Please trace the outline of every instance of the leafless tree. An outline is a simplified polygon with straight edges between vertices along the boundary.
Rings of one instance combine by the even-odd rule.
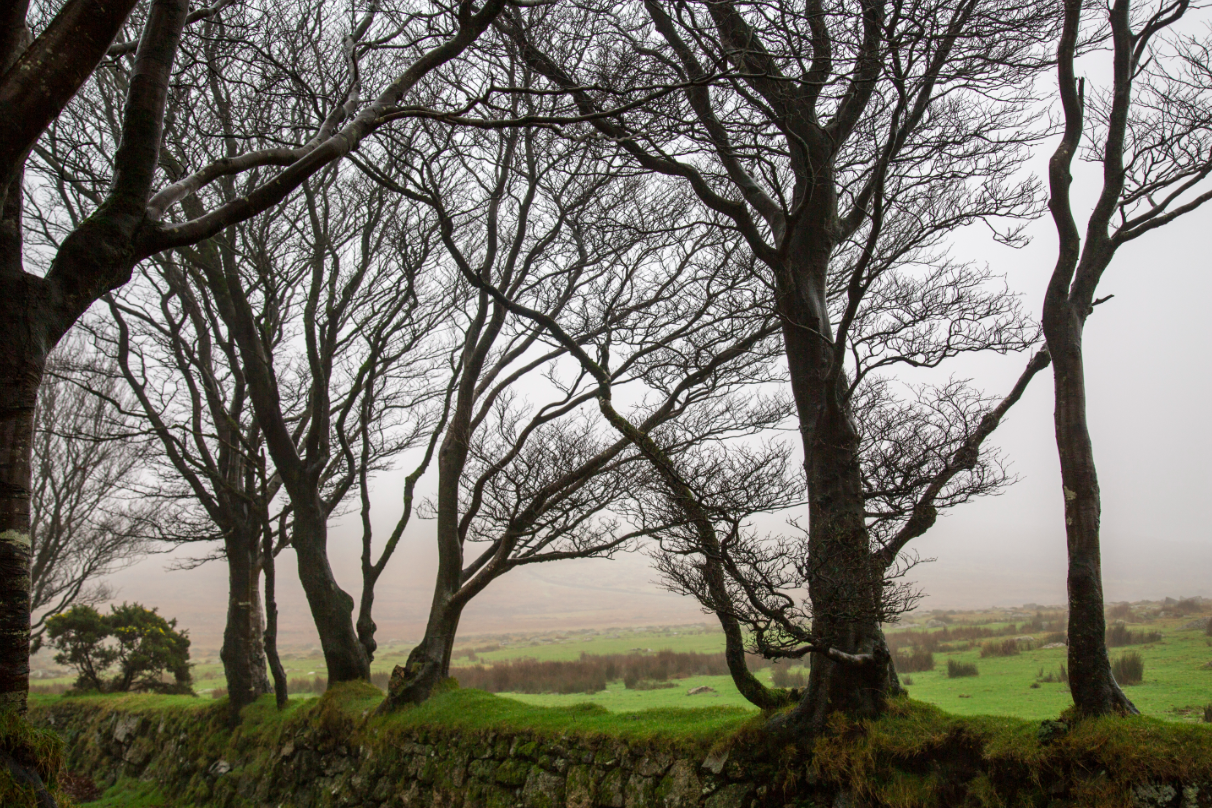
[[[731,370],[728,359],[746,358],[749,373],[762,378],[774,329],[769,315],[753,308],[752,274],[738,267],[737,253],[694,219],[683,198],[663,184],[628,175],[608,150],[540,128],[453,128],[431,124],[382,143],[389,157],[368,159],[365,169],[384,185],[433,209],[452,273],[443,285],[460,290],[460,310],[450,354],[446,415],[430,442],[437,466],[437,493],[430,506],[437,523],[439,569],[425,637],[393,675],[384,710],[425,699],[448,668],[459,617],[468,602],[503,574],[521,566],[573,558],[608,557],[631,546],[654,529],[624,518],[646,466],[627,439],[606,428],[586,410],[597,398],[597,383],[569,360],[568,349],[518,310],[566,320],[578,344],[595,344],[613,382],[636,398],[646,428],[658,429],[711,406],[746,374]],[[730,417],[702,418],[682,439],[697,442],[742,426],[759,415],[741,406]],[[538,97],[514,97],[510,117],[539,112],[548,104]],[[760,417],[783,418],[787,409],[767,408]]]
[[[890,336],[856,330],[856,321],[876,322],[881,301],[946,300],[947,264],[937,254],[932,275],[896,271],[921,262],[946,232],[973,222],[1011,221],[1038,212],[1035,184],[1015,182],[1015,173],[1040,130],[1031,126],[1033,79],[1047,62],[1046,45],[1056,29],[1056,16],[1036,3],[970,0],[913,6],[867,0],[852,3],[756,4],[726,2],[563,7],[508,13],[497,24],[515,43],[524,62],[567,95],[571,104],[562,121],[585,120],[640,167],[681,180],[744,241],[768,274],[769,304],[779,314],[806,459],[810,523],[805,569],[812,606],[814,648],[834,650],[815,654],[808,692],[792,723],[819,730],[832,709],[878,714],[889,682],[879,626],[885,569],[868,529],[860,457],[861,434],[852,417],[851,395],[871,365],[933,366],[963,350],[1023,348],[1030,341],[1021,329],[998,314],[995,295],[956,296],[986,315],[923,320]],[[888,354],[874,362],[864,356],[864,339],[875,339]],[[654,97],[653,87],[678,87],[680,92]],[[913,227],[896,227],[897,220],[916,220]],[[998,237],[1014,240],[1013,225]]]
[[[322,97],[322,102],[273,132],[242,132],[218,160],[164,170],[160,149],[170,88],[188,96],[178,108],[189,109],[205,100],[207,63],[176,59],[181,41],[205,40],[236,5],[219,2],[190,14],[186,0],[154,0],[127,22],[136,0],[73,0],[50,9],[21,2],[9,4],[0,15],[0,97],[7,112],[0,124],[0,347],[0,614],[0,709],[24,712],[28,688],[30,451],[37,390],[49,352],[94,301],[127,281],[136,263],[163,250],[196,244],[277,204],[324,167],[355,149],[432,69],[460,56],[502,10],[505,0],[490,0],[477,9],[469,1],[441,8],[400,6],[380,14],[377,3],[351,32],[345,24],[314,24],[299,31],[312,37],[314,57],[301,74],[323,85],[321,75],[342,75],[340,93]],[[22,186],[26,157],[104,60],[131,60],[125,99],[111,108],[119,137],[89,140],[87,153],[109,166],[110,182],[99,190],[101,201],[49,254],[36,256],[37,272],[26,272],[21,219],[28,203]],[[203,201],[189,214],[179,206],[220,179],[250,176],[248,192],[208,209]],[[362,74],[382,80],[381,89],[369,102],[362,101]],[[272,24],[279,7],[270,5],[253,11]],[[222,67],[238,72],[248,65],[233,62]],[[30,13],[39,35],[30,36]],[[289,93],[274,98],[284,107]]]
[[[31,493],[31,609],[36,618],[30,630],[34,649],[40,646],[47,619],[77,604],[93,605],[113,598],[113,591],[102,579],[108,574],[129,565],[146,554],[157,531],[151,508],[140,496],[140,489],[148,483],[148,454],[137,423],[119,408],[128,398],[114,372],[79,339],[63,341],[48,360],[45,380],[38,393],[33,450],[33,487]]]
[[[1139,4],[1118,0],[1090,21],[1082,20],[1086,6],[1076,0],[1066,0],[1058,56],[1058,83],[1065,133],[1049,161],[1050,209],[1059,237],[1058,258],[1044,297],[1043,327],[1053,360],[1056,440],[1060,459],[1068,550],[1069,642],[1068,659],[1071,691],[1079,714],[1094,716],[1137,712],[1112,677],[1106,646],[1100,543],[1101,501],[1087,417],[1082,342],[1085,321],[1102,299],[1096,299],[1097,286],[1120,246],[1197,209],[1212,198],[1212,76],[1207,58],[1212,49],[1212,39],[1165,35],[1186,16],[1192,5],[1185,1]],[[1111,84],[1105,90],[1088,92],[1075,67],[1078,45],[1090,28],[1110,30]],[[1084,241],[1077,224],[1070,195],[1072,161],[1080,154],[1103,170],[1097,200],[1086,221]]]

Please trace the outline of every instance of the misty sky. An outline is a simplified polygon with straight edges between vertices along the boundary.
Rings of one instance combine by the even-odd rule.
[[[1212,594],[1212,532],[1205,509],[1212,500],[1212,439],[1208,426],[1212,333],[1212,259],[1212,207],[1124,246],[1102,281],[1098,296],[1115,295],[1088,320],[1085,339],[1090,420],[1103,497],[1103,558],[1108,601]],[[1059,473],[1052,433],[1051,370],[1040,374],[994,437],[1021,479],[1005,493],[954,509],[913,545],[921,556],[938,559],[910,573],[927,593],[922,609],[1064,602],[1065,544]],[[643,555],[614,560],[550,564],[511,572],[474,601],[464,614],[464,634],[602,625],[635,625],[708,620],[691,601],[660,591]],[[121,600],[137,600],[182,620],[201,648],[218,646],[226,602],[226,570],[218,562],[190,571],[165,571],[172,558],[154,556],[113,576]],[[419,638],[429,603],[436,560],[430,522],[415,521],[378,587],[375,612],[382,640]],[[1049,218],[1031,225],[1032,244],[1019,251],[997,245],[976,231],[960,235],[958,254],[986,262],[1023,296],[1027,309],[1038,317],[1043,290],[1054,261],[1055,237]],[[284,646],[316,641],[289,550],[278,560]],[[977,387],[1000,396],[1010,389],[1028,356],[965,358],[950,364],[943,374],[971,378]],[[340,583],[357,596],[358,520],[348,517],[331,532],[330,553]],[[375,487],[378,535],[386,534],[398,513],[398,475],[386,475]],[[1088,199],[1096,177],[1086,166],[1077,173],[1075,199]]]

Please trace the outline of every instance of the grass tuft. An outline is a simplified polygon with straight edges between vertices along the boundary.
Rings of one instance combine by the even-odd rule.
[[[1143,682],[1145,665],[1144,660],[1138,652],[1126,652],[1112,662],[1112,671],[1117,683],[1124,686],[1141,684]]]
[[[976,662],[965,662],[954,659],[948,659],[947,674],[949,678],[974,677],[980,675]]]

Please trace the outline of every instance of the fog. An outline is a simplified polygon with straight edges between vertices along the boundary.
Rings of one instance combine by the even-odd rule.
[[[1212,328],[1207,309],[1212,298],[1212,210],[1204,209],[1122,248],[1101,283],[1098,296],[1115,295],[1089,318],[1085,333],[1089,415],[1103,498],[1102,542],[1105,590],[1108,601],[1212,594],[1212,532],[1204,511],[1212,497],[1212,435],[1208,429]],[[1002,448],[1019,480],[1002,494],[955,508],[912,545],[923,558],[934,558],[909,574],[926,594],[919,609],[957,609],[1028,603],[1063,604],[1065,597],[1065,543],[1061,489],[1051,422],[1051,372],[1040,373],[990,442]],[[464,634],[595,626],[665,624],[708,620],[691,600],[662,591],[642,552],[607,560],[564,562],[514,570],[472,601],[463,618]],[[216,561],[192,570],[171,570],[188,552],[150,557],[110,577],[120,600],[139,601],[181,621],[201,648],[218,646],[226,604],[226,570]],[[428,609],[436,561],[431,522],[414,520],[377,589],[375,613],[380,639],[419,639]],[[989,263],[1037,316],[1055,255],[1055,235],[1047,218],[1029,226],[1030,245],[1018,251],[995,244],[980,231],[959,234],[956,251]],[[283,646],[317,643],[289,549],[279,559],[279,597]],[[968,378],[989,393],[1002,394],[1014,384],[1028,356],[966,358],[949,364],[943,373]],[[357,596],[360,528],[355,514],[336,521],[330,536],[330,557],[342,587]],[[380,476],[374,494],[376,534],[386,536],[399,512],[400,473]],[[1076,175],[1077,199],[1098,179],[1086,167]]]

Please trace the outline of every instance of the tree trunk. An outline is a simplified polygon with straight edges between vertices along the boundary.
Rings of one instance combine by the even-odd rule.
[[[840,662],[817,653],[812,654],[808,689],[787,722],[798,734],[823,732],[829,714],[839,710],[862,717],[880,715],[891,687],[889,659],[880,624],[883,570],[872,553],[865,518],[865,500],[858,454],[859,438],[851,418],[849,400],[834,388],[846,389],[845,379],[829,384],[832,361],[832,330],[825,305],[825,282],[830,254],[803,231],[797,235],[801,253],[790,269],[780,274],[779,303],[790,378],[805,451],[810,523],[807,580],[813,613],[813,635],[820,644],[838,651],[871,659],[861,664]]]
[[[285,707],[288,697],[288,681],[277,650],[276,569],[272,534],[266,530],[262,546],[262,562],[265,578],[265,623],[263,635],[264,652],[272,675],[276,706],[280,710]]]
[[[312,513],[296,511],[292,544],[296,553],[299,577],[307,598],[325,658],[329,684],[370,678],[369,660],[353,626],[354,600],[335,581],[325,550],[326,540],[326,523],[322,514],[317,507]]]
[[[38,312],[46,310],[43,280],[20,273],[20,254],[10,256],[5,248],[0,269],[0,712],[25,712],[28,696],[30,636],[30,521],[31,458],[37,393],[49,348]],[[13,245],[7,238],[3,247],[20,249],[19,237]]]
[[[238,724],[241,709],[267,692],[269,685],[266,672],[258,581],[259,573],[259,541],[257,535],[248,535],[246,530],[239,529],[229,532],[225,544],[229,575],[229,599],[223,646],[220,653],[227,682],[230,710],[229,722],[232,727]]]
[[[1087,423],[1082,345],[1083,323],[1068,305],[1050,301],[1045,306],[1044,327],[1054,372],[1055,430],[1061,468],[1069,565],[1067,580],[1069,612],[1068,658],[1070,690],[1078,712],[1088,717],[1139,712],[1113,679],[1107,647],[1101,571],[1100,532],[1101,502],[1093,451]]]
[[[373,662],[374,656],[377,649],[377,642],[374,638],[377,630],[377,626],[371,617],[374,599],[374,588],[377,581],[377,576],[364,574],[362,591],[360,598],[356,629],[359,640],[369,661]]]
[[[431,696],[435,687],[448,677],[453,648],[461,615],[461,606],[454,606],[447,598],[442,608],[437,605],[432,609],[424,638],[410,653],[404,666],[396,666],[392,671],[387,695],[377,711],[381,714],[385,714],[408,704],[420,704]]]

